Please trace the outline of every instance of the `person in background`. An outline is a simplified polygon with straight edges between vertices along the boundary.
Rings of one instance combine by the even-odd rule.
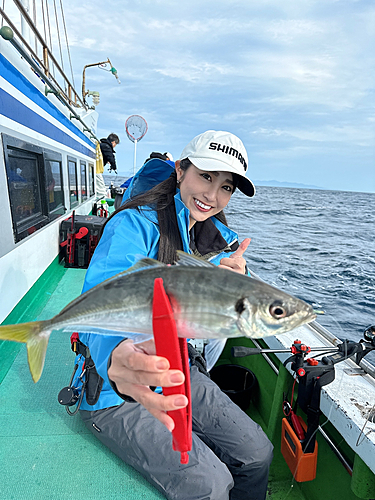
[[[99,198],[107,197],[107,191],[103,177],[104,166],[108,164],[110,165],[109,171],[111,172],[112,170],[117,174],[117,167],[115,157],[115,146],[121,142],[119,138],[116,134],[112,133],[106,138],[100,139],[100,149],[102,154],[103,160],[103,165],[98,168],[98,163],[97,161],[96,180],[96,193]]]
[[[151,156],[145,160],[145,163],[153,159],[160,159],[166,161],[174,166],[173,156],[169,153],[168,152],[162,153],[157,152],[153,152],[149,155]]]
[[[272,459],[272,445],[260,427],[221,391],[202,368],[202,360],[195,364],[196,352],[190,358],[191,393],[193,420],[193,442],[188,464],[180,464],[178,452],[173,451],[170,432],[174,426],[173,419],[165,412],[185,407],[188,399],[183,395],[163,395],[159,388],[177,386],[183,383],[184,375],[181,371],[171,370],[167,359],[156,355],[154,340],[135,344],[131,339],[82,333],[80,338],[89,348],[97,370],[103,381],[102,389],[95,405],[91,406],[83,398],[80,414],[88,429],[106,446],[124,461],[132,466],[169,499],[180,500],[264,500],[266,496],[269,466]],[[254,185],[246,176],[248,162],[246,150],[241,140],[231,133],[211,130],[197,136],[186,146],[178,160],[162,182],[136,196],[129,198],[108,220],[87,272],[83,292],[112,276],[131,267],[139,256],[149,257],[171,265],[176,264],[178,249],[200,256],[224,269],[247,275],[246,264],[243,254],[251,241],[247,238],[239,245],[237,234],[229,229],[223,212],[236,188],[251,198],[255,193]]]
[[[104,165],[110,164],[109,171],[115,171],[117,174],[117,167],[115,158],[114,153],[115,155],[115,149],[116,145],[120,143],[119,137],[116,134],[112,133],[106,138],[100,139],[100,146],[103,157],[103,161]]]

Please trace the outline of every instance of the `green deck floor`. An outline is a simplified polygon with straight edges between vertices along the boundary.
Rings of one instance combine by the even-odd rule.
[[[75,357],[70,349],[69,333],[54,332],[51,336],[47,352],[45,367],[40,381],[34,385],[29,372],[25,345],[16,344],[7,342],[0,345],[0,357],[3,368],[0,389],[0,500],[7,500],[81,500],[89,498],[95,500],[155,500],[165,498],[137,472],[125,464],[103,446],[84,426],[78,415],[71,417],[57,401],[58,392],[69,383]],[[50,318],[81,292],[85,270],[75,269],[66,270],[59,264],[45,279],[52,285],[43,287],[39,292],[38,304],[43,304],[42,309],[37,312],[36,299],[22,311],[22,321]],[[269,497],[273,500],[300,500],[304,498],[299,489],[294,487],[291,480],[283,482],[272,482],[269,486]],[[7,369],[4,357],[10,356],[15,360]]]
[[[0,500],[58,500],[73,499],[118,500],[161,499],[165,497],[152,487],[138,472],[126,465],[104,447],[87,430],[78,416],[71,417],[57,401],[57,396],[60,389],[69,384],[74,359],[74,355],[70,349],[69,333],[53,332],[47,352],[45,367],[40,381],[34,385],[29,372],[27,363],[26,346],[22,346],[11,367],[0,386]],[[81,291],[85,270],[71,269],[64,274],[57,288],[48,301],[43,310],[36,319],[47,319],[59,312],[71,299]]]

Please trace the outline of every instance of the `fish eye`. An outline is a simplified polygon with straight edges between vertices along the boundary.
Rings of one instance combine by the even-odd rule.
[[[282,303],[277,301],[270,305],[269,310],[270,313],[272,317],[276,319],[280,319],[286,317],[287,315],[287,310],[283,305]]]

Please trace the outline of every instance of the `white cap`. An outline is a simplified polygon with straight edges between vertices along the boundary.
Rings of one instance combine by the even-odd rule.
[[[241,140],[236,136],[228,132],[209,130],[195,137],[184,149],[179,160],[187,158],[200,170],[211,171],[226,171],[238,175],[238,189],[251,198],[255,193],[255,187],[250,179],[245,176],[248,166],[248,159],[246,150]]]
[[[168,152],[167,152],[165,153],[164,153],[170,161],[174,161],[173,158],[172,154]]]

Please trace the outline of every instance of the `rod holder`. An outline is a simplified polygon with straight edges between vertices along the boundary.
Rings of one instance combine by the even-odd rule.
[[[51,93],[52,94],[56,95],[56,96],[60,95],[60,91],[56,90],[53,90],[49,88],[46,85],[45,90],[45,96],[46,96]]]

